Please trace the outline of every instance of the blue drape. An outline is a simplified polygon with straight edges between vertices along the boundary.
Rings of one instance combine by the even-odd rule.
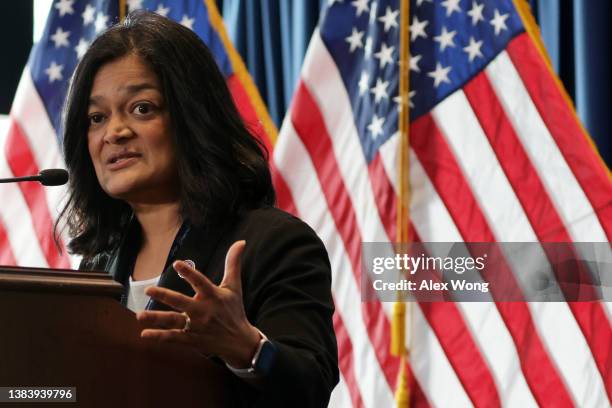
[[[575,103],[580,117],[596,143],[602,156],[609,166],[612,162],[610,139],[612,98],[610,51],[609,39],[612,38],[609,20],[611,14],[611,1],[567,0],[530,0],[535,15],[541,28],[544,41],[555,69]],[[268,107],[273,120],[279,127],[289,105],[299,74],[300,69],[312,32],[316,26],[321,8],[328,0],[217,0],[231,38],[242,56]]]
[[[312,33],[317,24],[323,0],[217,0],[230,37],[244,60],[268,108],[273,121],[279,126],[290,103],[299,75],[304,56]]]
[[[610,41],[612,34],[610,23],[612,8],[610,1],[573,0],[530,0],[540,26],[544,42],[554,67],[575,103],[578,114],[597,145],[600,153],[610,168],[612,161],[612,149],[611,142],[612,116],[609,111],[612,104],[612,84],[610,78],[612,71],[610,52]]]

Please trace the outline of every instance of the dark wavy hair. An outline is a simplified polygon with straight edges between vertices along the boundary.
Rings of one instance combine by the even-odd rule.
[[[70,251],[88,258],[116,247],[133,212],[126,202],[109,197],[99,185],[88,150],[88,104],[94,77],[102,65],[130,54],[138,55],[159,77],[165,105],[169,113],[176,152],[181,216],[196,225],[206,225],[238,214],[241,210],[274,204],[275,196],[267,160],[268,153],[264,145],[250,133],[237,110],[224,78],[207,46],[189,29],[171,20],[153,13],[140,11],[132,13],[121,23],[110,28],[94,41],[76,68],[68,94],[64,115],[64,132],[63,147],[67,169],[70,175],[68,200],[58,221],[65,220],[72,238],[68,246]]]

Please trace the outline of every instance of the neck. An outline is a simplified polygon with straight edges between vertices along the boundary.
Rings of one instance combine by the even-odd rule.
[[[165,241],[168,239],[173,239],[180,226],[182,221],[179,212],[179,202],[170,202],[172,203],[154,204],[144,204],[132,205],[134,213],[141,227],[142,231],[143,244],[147,245],[152,243]]]

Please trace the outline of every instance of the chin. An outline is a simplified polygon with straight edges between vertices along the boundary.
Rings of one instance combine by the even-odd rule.
[[[103,187],[103,189],[109,196],[113,198],[127,201],[129,197],[133,195],[138,189],[138,187],[135,183],[131,182],[121,181],[112,181],[106,183]]]
[[[107,178],[101,185],[103,189],[110,197],[130,203],[165,201],[171,195],[176,195],[173,188],[177,182],[163,182],[164,178],[164,174],[131,174],[127,173],[121,174],[114,174]]]

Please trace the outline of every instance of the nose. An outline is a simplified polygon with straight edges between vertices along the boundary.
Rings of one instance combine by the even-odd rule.
[[[132,130],[126,122],[125,117],[119,114],[114,114],[108,119],[109,123],[104,138],[104,143],[116,144],[121,143],[135,136]]]

